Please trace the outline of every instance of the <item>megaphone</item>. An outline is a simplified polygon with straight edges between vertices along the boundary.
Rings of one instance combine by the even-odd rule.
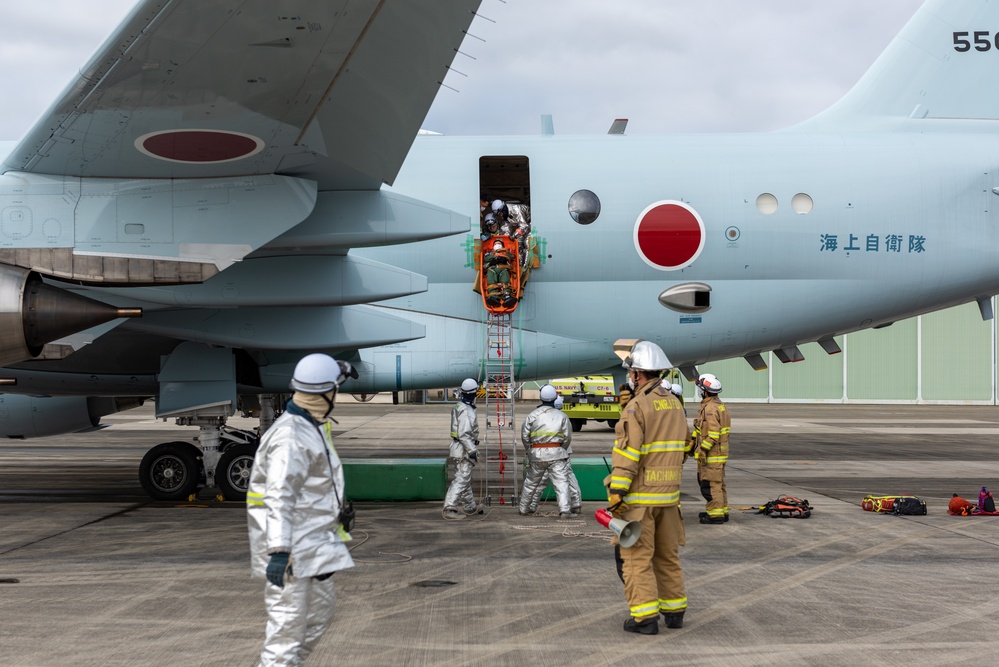
[[[595,512],[595,517],[599,524],[609,529],[618,535],[621,548],[628,548],[634,545],[640,537],[641,533],[641,523],[638,521],[627,521],[613,517],[611,513],[605,509],[601,508]]]

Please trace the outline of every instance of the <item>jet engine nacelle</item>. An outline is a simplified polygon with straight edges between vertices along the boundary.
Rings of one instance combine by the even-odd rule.
[[[0,265],[0,366],[28,360],[40,354],[45,344],[66,336],[120,317],[141,316],[141,309],[117,308],[44,283],[38,274],[21,268],[7,265]]]
[[[1,394],[0,399],[0,436],[17,439],[37,438],[76,432],[97,427],[100,423],[101,417],[142,405],[144,399],[138,398],[83,397],[37,397],[13,394]]]

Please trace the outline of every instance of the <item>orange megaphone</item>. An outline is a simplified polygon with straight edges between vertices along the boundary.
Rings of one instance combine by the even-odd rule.
[[[639,521],[626,521],[622,519],[615,518],[608,510],[601,508],[596,511],[594,515],[599,524],[611,530],[617,534],[619,538],[619,543],[622,548],[628,548],[634,545],[640,537],[641,533],[641,525]]]

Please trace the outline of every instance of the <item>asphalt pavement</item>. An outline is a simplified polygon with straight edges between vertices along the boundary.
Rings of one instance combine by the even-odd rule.
[[[628,610],[612,563],[609,535],[592,517],[600,502],[585,502],[583,518],[561,521],[550,502],[534,517],[521,517],[507,505],[493,505],[483,516],[452,523],[440,519],[441,502],[361,503],[351,551],[358,566],[336,575],[338,614],[309,665],[634,665],[674,663],[692,665],[989,665],[999,653],[997,632],[999,517],[952,517],[945,510],[953,492],[975,502],[981,485],[999,492],[999,410],[994,407],[943,406],[761,405],[735,403],[732,409],[732,450],[727,476],[732,521],[720,526],[699,525],[695,514],[703,509],[691,461],[685,469],[681,495],[688,544],[681,550],[689,602],[684,628],[641,637],[621,631]],[[70,436],[0,443],[0,665],[16,667],[146,665],[254,665],[265,624],[261,583],[249,577],[244,507],[208,498],[182,503],[153,502],[144,497],[135,472],[146,449],[161,442],[191,438],[196,432],[154,419],[148,408],[113,416],[107,429]],[[359,404],[347,399],[336,406],[341,457],[444,457],[448,438],[448,405]],[[865,512],[859,502],[865,494],[915,494],[927,501],[928,515],[901,517]],[[783,494],[807,498],[815,509],[809,519],[771,519],[752,508]],[[614,438],[607,425],[591,423],[573,437],[575,457],[607,456]],[[517,405],[521,420],[533,405]]]

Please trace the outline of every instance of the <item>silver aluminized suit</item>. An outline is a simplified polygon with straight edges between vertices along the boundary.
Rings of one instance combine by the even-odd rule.
[[[344,477],[340,461],[330,441],[329,423],[319,424],[302,408],[290,401],[286,410],[265,434],[255,456],[247,494],[248,522],[252,576],[265,579],[270,553],[287,552],[290,556],[283,589],[265,582],[265,604],[268,614],[265,642],[258,665],[302,665],[332,621],[336,599],[331,573],[352,567],[354,563],[344,542],[349,537],[338,522],[344,491]]]
[[[451,428],[450,435],[452,439],[449,449],[449,461],[455,466],[455,475],[444,500],[444,509],[473,511],[476,505],[471,488],[471,479],[474,463],[469,457],[474,454],[477,458],[477,448],[479,435],[476,408],[459,400],[454,406],[451,415]]]
[[[521,430],[521,440],[527,452],[528,462],[519,508],[522,514],[530,513],[532,500],[544,490],[539,488],[547,472],[556,491],[560,513],[569,513],[572,505],[569,488],[569,477],[570,473],[568,448],[571,442],[571,426],[568,417],[560,410],[549,404],[545,404],[538,407],[527,416]]]

